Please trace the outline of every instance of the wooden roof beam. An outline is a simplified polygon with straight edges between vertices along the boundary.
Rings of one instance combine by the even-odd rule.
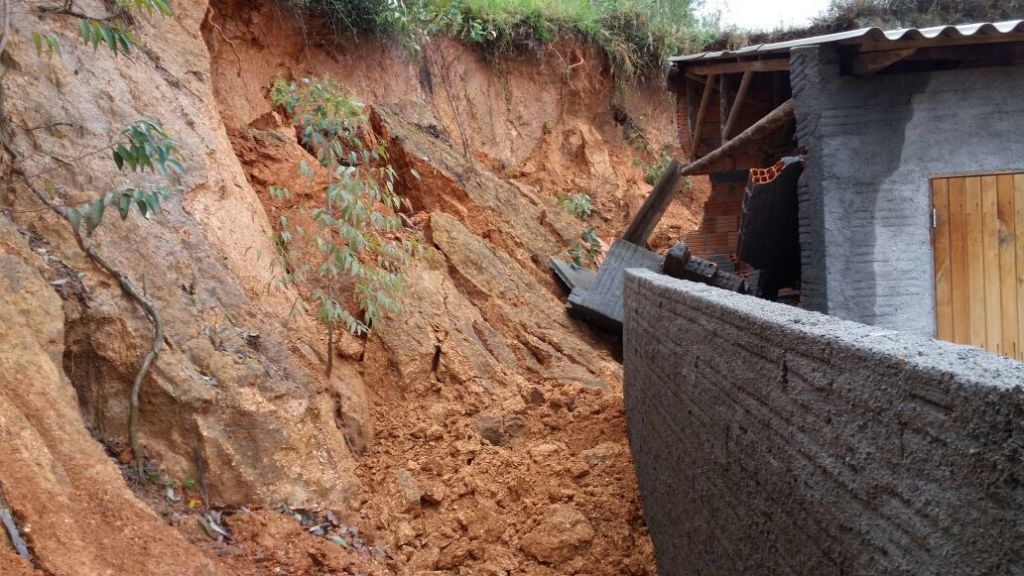
[[[789,58],[788,57],[760,60],[725,62],[719,62],[704,64],[695,63],[686,67],[685,72],[703,76],[709,76],[721,74],[752,72],[769,72],[788,71],[790,67]]]
[[[862,53],[852,56],[849,62],[849,69],[851,74],[857,76],[865,76],[874,74],[892,65],[913,55],[918,50],[915,48],[907,48],[907,49]]]

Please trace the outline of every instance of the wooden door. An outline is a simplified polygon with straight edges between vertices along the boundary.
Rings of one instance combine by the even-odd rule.
[[[933,242],[936,282],[936,332],[939,339],[982,347],[993,353],[1024,360],[1024,173],[963,176],[936,178],[931,181],[933,201]]]

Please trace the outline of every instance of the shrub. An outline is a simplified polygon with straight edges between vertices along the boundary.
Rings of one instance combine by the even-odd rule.
[[[656,184],[665,170],[668,166],[672,159],[668,154],[662,152],[658,160],[646,168],[644,176],[644,181],[648,184],[652,186]]]
[[[592,200],[590,196],[584,193],[578,193],[565,196],[559,199],[559,204],[570,214],[579,219],[584,220],[588,218],[592,213]]]
[[[578,267],[588,267],[596,264],[602,248],[602,243],[593,227],[589,227],[581,233],[580,240],[567,251],[573,264]]]

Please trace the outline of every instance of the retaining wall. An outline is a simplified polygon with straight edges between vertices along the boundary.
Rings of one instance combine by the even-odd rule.
[[[625,279],[624,337],[625,397],[629,435],[645,511],[661,575],[710,575],[1023,574],[1024,562],[1024,365],[970,348],[852,322],[635,269]]]

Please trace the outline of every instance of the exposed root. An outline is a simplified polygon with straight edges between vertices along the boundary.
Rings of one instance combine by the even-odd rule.
[[[17,554],[32,563],[32,556],[26,543],[21,536],[18,528],[11,511],[4,496],[2,488],[0,488],[0,523],[6,531],[9,540]]]
[[[130,393],[130,407],[128,427],[128,438],[133,457],[137,480],[143,480],[143,463],[142,452],[138,444],[137,431],[139,416],[139,397],[142,384],[163,345],[164,337],[164,329],[162,320],[155,306],[149,298],[143,294],[125,274],[115,267],[101,254],[96,250],[91,239],[83,229],[79,228],[76,232],[76,238],[81,249],[89,256],[92,261],[117,281],[123,292],[143,308],[154,331],[151,348],[144,358],[134,377]],[[54,202],[42,191],[28,182],[28,185],[38,199],[48,206],[52,211],[70,223],[67,208]],[[16,167],[13,172],[24,174]]]

